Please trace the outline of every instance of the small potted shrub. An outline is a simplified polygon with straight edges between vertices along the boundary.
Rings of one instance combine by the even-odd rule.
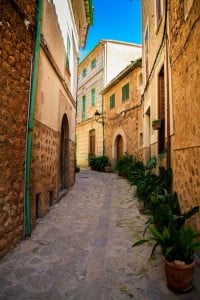
[[[195,250],[200,250],[200,234],[191,228],[185,221],[197,212],[199,211],[199,206],[196,206],[186,213],[178,216],[174,214],[169,221],[168,225],[164,227],[162,232],[159,232],[158,228],[154,227],[149,227],[150,233],[150,237],[142,239],[134,243],[133,247],[138,246],[150,241],[155,241],[151,253],[150,258],[152,258],[158,245],[162,246],[161,247],[162,253],[164,257],[164,262],[167,285],[170,289],[180,292],[186,292],[190,290],[192,286],[193,275],[194,265],[195,265],[194,254]]]
[[[161,128],[161,120],[159,119],[154,119],[152,122],[152,128],[155,130],[157,130]]]

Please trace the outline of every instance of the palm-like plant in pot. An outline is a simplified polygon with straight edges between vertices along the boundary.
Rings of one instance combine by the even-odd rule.
[[[186,219],[193,215],[200,210],[198,206],[192,209],[186,213],[182,215],[178,216],[174,215],[169,224],[165,226],[162,232],[159,232],[156,227],[150,227],[150,237],[142,239],[134,243],[133,247],[138,246],[150,241],[155,241],[151,253],[150,258],[152,258],[156,249],[160,244],[162,251],[164,257],[164,261],[167,284],[170,289],[183,292],[190,290],[192,286],[193,272],[195,263],[194,259],[194,255],[195,251],[200,249],[200,234],[193,229],[187,224],[185,224]]]

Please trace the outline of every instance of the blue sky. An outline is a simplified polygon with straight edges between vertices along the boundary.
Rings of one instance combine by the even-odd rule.
[[[141,44],[141,0],[92,0],[94,9],[93,13],[94,21],[92,26],[90,26],[85,47],[86,48],[80,50],[80,60],[84,59],[87,54],[92,50],[101,39],[110,39],[128,42],[139,44]]]

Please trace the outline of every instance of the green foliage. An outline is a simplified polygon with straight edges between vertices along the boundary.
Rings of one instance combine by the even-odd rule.
[[[174,260],[178,260],[183,261],[187,264],[191,263],[194,258],[194,251],[200,249],[200,239],[199,241],[200,234],[191,228],[189,225],[185,224],[185,221],[192,216],[197,212],[199,212],[199,206],[196,206],[187,212],[179,216],[171,214],[171,216],[168,221],[168,225],[164,226],[162,231],[159,231],[157,227],[149,227],[150,233],[150,237],[142,239],[133,244],[133,247],[142,245],[147,242],[154,241],[155,243],[153,246],[150,257],[150,260],[154,256],[157,246],[160,245],[162,250],[163,254],[168,261],[173,262]],[[182,220],[182,223],[177,221]]]
[[[176,191],[172,194],[168,194],[166,190],[165,191],[163,195],[153,192],[151,195],[150,200],[146,209],[145,208],[145,213],[150,215],[146,223],[147,225],[144,231],[144,235],[149,226],[152,224],[156,224],[156,227],[159,232],[162,232],[165,226],[166,227],[172,220],[174,215],[179,215],[179,217],[181,213],[177,195]]]
[[[106,166],[108,166],[109,162],[109,161],[108,157],[104,156],[98,156],[100,157],[93,156],[89,158],[89,164],[92,170],[103,171],[104,171]]]
[[[164,194],[165,190],[170,191],[172,177],[172,173],[171,169],[159,168],[159,175],[155,175],[155,169],[157,165],[157,158],[154,156],[148,161],[146,165],[141,161],[137,160],[133,155],[126,154],[122,158],[118,160],[115,168],[119,175],[124,177],[128,179],[132,185],[136,185],[136,194],[138,197],[138,199],[144,203],[144,206],[148,205],[152,193],[155,192],[160,194]]]
[[[156,175],[153,171],[153,170],[156,166],[156,158],[152,158],[147,164],[145,168],[145,172],[141,173],[140,171],[137,181],[133,181],[134,184],[136,182],[137,187],[136,190],[136,195],[138,196],[139,200],[143,202],[146,207],[150,201],[152,193],[157,193],[161,195],[165,193],[166,190],[170,192],[171,186],[172,177],[172,173],[171,169],[160,168],[159,171],[159,175]]]
[[[130,173],[134,166],[136,162],[136,158],[132,155],[130,155],[127,153],[126,153],[122,156],[123,157],[119,159],[116,164],[115,169],[118,173],[118,175],[123,176],[123,177],[128,179],[130,177]]]

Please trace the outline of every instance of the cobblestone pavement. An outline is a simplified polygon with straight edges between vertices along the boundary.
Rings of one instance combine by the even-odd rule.
[[[200,266],[197,264],[193,290],[187,294],[177,295],[166,288],[162,263],[162,259],[159,255],[155,260],[148,262],[150,251],[150,245],[132,248],[132,243],[139,238],[144,227],[145,216],[140,214],[138,200],[133,198],[133,188],[130,189],[129,183],[115,174],[100,173],[88,170],[82,170],[77,176],[75,185],[61,201],[53,207],[49,213],[42,219],[33,231],[31,238],[23,241],[0,262],[0,299],[27,300],[31,299],[42,300],[50,299],[89,300],[121,300],[130,299],[143,300],[147,299],[156,300],[163,300],[186,299],[191,300],[200,299],[200,280],[197,276],[200,272]]]

